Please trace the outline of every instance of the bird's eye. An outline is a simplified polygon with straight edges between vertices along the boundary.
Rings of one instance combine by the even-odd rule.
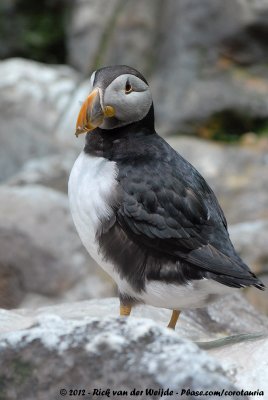
[[[128,94],[132,92],[133,90],[132,86],[128,80],[127,81],[125,87],[125,93]]]

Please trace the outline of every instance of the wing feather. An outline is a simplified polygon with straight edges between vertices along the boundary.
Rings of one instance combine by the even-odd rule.
[[[116,211],[116,217],[117,221],[126,234],[136,243],[150,250],[154,250],[164,255],[186,261],[192,265],[215,274],[231,276],[237,278],[242,278],[246,273],[252,274],[236,253],[230,241],[225,217],[212,190],[194,167],[173,150],[172,156],[167,160],[158,158],[132,168],[131,164],[124,167],[124,173],[118,177],[121,191],[121,204]]]

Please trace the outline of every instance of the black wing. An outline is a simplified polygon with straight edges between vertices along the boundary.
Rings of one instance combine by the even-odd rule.
[[[258,281],[236,253],[229,238],[226,221],[222,211],[213,192],[198,172],[166,143],[161,138],[160,147],[157,152],[157,157],[148,156],[144,162],[140,159],[137,164],[133,161],[121,166],[118,179],[121,191],[121,198],[120,205],[116,212],[116,220],[128,238],[149,251],[153,250],[162,255],[187,262],[193,267],[200,268],[217,275],[227,277],[223,283],[228,284],[228,276],[241,280],[238,286],[253,284]],[[236,283],[230,282],[231,286],[236,286]]]

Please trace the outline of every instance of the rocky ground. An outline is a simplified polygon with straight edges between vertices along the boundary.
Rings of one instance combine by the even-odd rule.
[[[250,397],[241,394],[241,390],[256,393],[249,398],[258,398],[257,391],[267,392],[268,319],[258,313],[238,294],[203,310],[183,313],[175,332],[165,327],[170,315],[168,311],[145,306],[134,309],[133,316],[126,319],[118,317],[118,300],[113,298],[74,303],[37,309],[33,312],[28,310],[0,311],[0,390],[0,398],[11,400],[21,398],[46,400],[51,398],[60,399],[60,389],[70,391],[79,388],[87,389],[91,396],[79,396],[75,398],[107,398],[107,391],[97,396],[92,396],[94,389],[104,391],[108,389],[128,392],[123,398],[128,398],[134,389],[144,392],[135,397],[141,399],[177,398],[183,389],[191,389],[192,395],[181,395],[183,399],[198,399],[198,394],[194,395],[192,391],[223,390],[230,392],[221,398],[246,399]],[[159,396],[159,390],[169,390],[173,395]],[[154,389],[158,394],[150,396],[146,395],[146,389]],[[217,395],[211,394],[205,398],[216,399]],[[123,396],[111,394],[111,398],[118,399]]]

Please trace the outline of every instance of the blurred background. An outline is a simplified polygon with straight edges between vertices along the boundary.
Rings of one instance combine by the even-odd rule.
[[[115,295],[116,290],[112,282],[89,257],[81,245],[70,216],[67,195],[67,180],[74,161],[83,146],[84,137],[74,137],[74,127],[81,102],[88,94],[89,76],[96,68],[111,64],[128,64],[140,70],[150,82],[155,104],[157,129],[176,149],[199,169],[216,193],[227,217],[230,235],[237,249],[244,259],[267,285],[268,279],[268,0],[138,0],[0,0],[0,11],[0,308],[29,307]],[[268,294],[250,288],[243,293],[260,310],[268,314]]]

